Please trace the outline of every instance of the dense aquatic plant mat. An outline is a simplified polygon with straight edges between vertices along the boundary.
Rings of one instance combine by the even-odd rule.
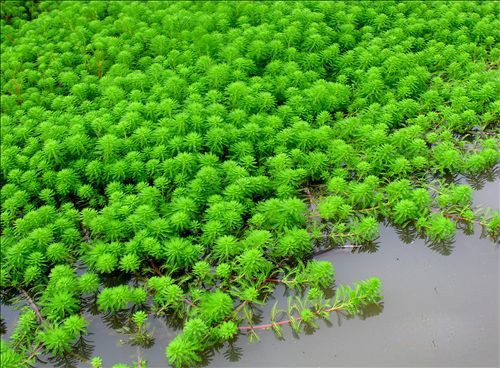
[[[481,223],[489,237],[499,236],[500,215],[471,208],[473,188],[452,180],[457,176],[476,176],[496,166],[498,159],[498,69],[499,3],[493,2],[178,2],[2,2],[1,39],[1,291],[14,293],[26,303],[13,334],[1,343],[2,367],[34,365],[37,356],[65,356],[87,332],[86,308],[93,299],[99,311],[111,315],[127,311],[132,342],[141,345],[152,341],[146,320],[153,315],[180,320],[184,330],[166,348],[166,357],[171,365],[197,365],[203,351],[246,332],[255,338],[257,330],[271,328],[280,335],[282,326],[289,323],[296,331],[340,309],[355,315],[363,305],[380,301],[380,281],[375,278],[336,288],[333,299],[325,298],[325,289],[333,286],[334,266],[311,258],[315,253],[340,245],[366,245],[378,238],[380,221],[413,228],[432,242],[451,240],[458,224]],[[255,326],[253,307],[265,302],[277,283],[298,291],[285,312],[273,307],[269,322]],[[96,357],[91,364],[98,368],[102,361]],[[140,357],[135,366],[146,366]],[[107,284],[111,277],[122,281]]]

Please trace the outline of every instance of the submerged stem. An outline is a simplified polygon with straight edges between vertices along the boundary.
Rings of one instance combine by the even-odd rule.
[[[40,323],[44,320],[44,319],[41,314],[40,310],[37,306],[33,300],[29,295],[24,289],[20,289],[21,292],[27,301],[29,305],[34,311],[37,316],[39,324]]]

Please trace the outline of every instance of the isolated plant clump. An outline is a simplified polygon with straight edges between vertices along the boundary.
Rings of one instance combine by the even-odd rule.
[[[184,329],[166,347],[166,359],[175,366],[200,364],[203,352],[246,332],[255,338],[257,329],[273,328],[278,335],[285,323],[296,330],[341,309],[355,315],[363,305],[380,301],[381,282],[376,278],[337,288],[333,300],[326,299],[324,289],[333,286],[334,269],[331,263],[312,259],[314,252],[342,244],[364,245],[378,238],[380,221],[413,227],[433,243],[453,239],[457,223],[481,223],[493,239],[500,235],[499,214],[472,209],[472,187],[448,178],[479,175],[495,167],[498,161],[498,71],[499,3],[495,2],[155,2],[38,2],[2,3],[1,38],[1,287],[3,292],[13,292],[26,302],[12,336],[0,344],[3,367],[32,365],[37,355],[64,356],[87,332],[86,310],[93,299],[98,311],[113,315],[129,310],[130,341],[140,345],[153,340],[146,321],[151,315],[180,320]],[[284,284],[307,297],[291,299],[286,319],[277,322],[274,308],[271,323],[256,327],[253,306],[264,303],[277,284]],[[96,356],[91,365],[99,367],[103,361]],[[112,277],[121,283],[104,283]]]

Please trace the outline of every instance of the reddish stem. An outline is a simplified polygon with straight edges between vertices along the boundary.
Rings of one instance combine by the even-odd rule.
[[[450,218],[458,220],[467,222],[471,222],[482,225],[480,221],[467,219],[468,218],[461,217],[457,215],[451,214],[444,214],[444,217]]]
[[[290,323],[290,319],[282,321],[268,324],[266,324],[255,326],[242,326],[238,327],[239,331],[256,330],[261,330],[271,328],[276,325],[284,325]],[[298,321],[303,319],[300,317],[294,317],[294,320]]]
[[[182,299],[184,300],[184,302],[192,307],[196,307],[196,306],[193,302],[186,298]]]
[[[40,310],[34,302],[33,300],[25,290],[21,289],[21,292],[28,302],[28,303],[30,306],[34,311],[40,323],[44,320],[41,314]]]
[[[268,278],[264,280],[264,283],[273,283],[278,284],[283,283],[287,283],[287,281],[285,281],[278,279],[272,278]],[[233,280],[233,281],[237,279],[237,277],[232,275],[231,280]],[[257,281],[256,277],[255,279],[254,277],[253,281]]]
[[[155,273],[160,276],[164,276],[163,275],[160,270],[154,262],[155,261],[151,261],[150,263]]]
[[[242,331],[255,330],[261,330],[271,328],[274,326],[278,325],[278,326],[287,324],[291,322],[291,319],[288,319],[283,321],[272,323],[264,324],[256,326],[240,326],[239,325],[238,330]],[[326,310],[324,311],[329,313],[335,311],[342,309],[340,308],[333,307]],[[294,322],[295,321],[300,321],[303,319],[300,317],[293,317]],[[319,312],[313,312],[318,316]]]
[[[311,205],[313,205],[313,199],[314,199],[311,192],[309,188],[305,187],[307,188],[304,188],[304,192],[305,192],[308,199]]]
[[[268,278],[264,281],[266,282],[275,283],[275,284],[286,283],[287,281],[280,280],[278,279]]]
[[[17,97],[20,97],[21,92],[21,88],[19,84],[18,85],[17,81],[15,77],[13,80],[15,86],[16,92]]]

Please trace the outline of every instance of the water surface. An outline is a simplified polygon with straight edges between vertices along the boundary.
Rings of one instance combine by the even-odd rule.
[[[474,233],[468,236],[458,229],[454,243],[450,246],[434,246],[421,239],[416,239],[408,244],[402,241],[394,228],[382,227],[377,251],[373,253],[358,253],[331,251],[316,258],[331,261],[336,269],[336,282],[350,284],[358,280],[376,276],[382,280],[384,301],[382,310],[371,311],[373,315],[366,318],[340,319],[340,326],[337,318],[332,316],[333,325],[321,324],[321,328],[310,335],[301,334],[298,339],[294,337],[288,327],[284,341],[279,341],[271,331],[260,332],[261,342],[249,344],[245,339],[240,338],[235,345],[241,349],[238,363],[232,363],[226,359],[224,349],[214,355],[209,366],[281,367],[302,366],[433,366],[499,367],[499,248],[488,239],[480,239],[481,227],[476,225]],[[483,189],[474,194],[474,203],[486,207],[499,208],[499,181],[486,183]]]

